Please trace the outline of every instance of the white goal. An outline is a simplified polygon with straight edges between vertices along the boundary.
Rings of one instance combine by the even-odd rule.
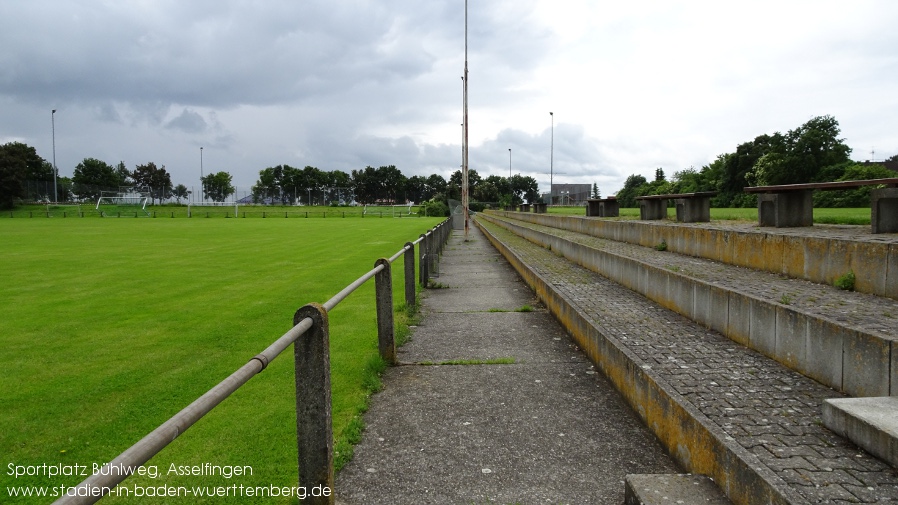
[[[414,214],[412,211],[413,203],[406,203],[408,204],[388,205],[365,205],[363,211],[363,215],[369,216],[388,217],[400,217]]]
[[[83,217],[81,205],[77,203],[46,203],[46,213],[47,217]]]
[[[149,217],[149,213],[146,209],[148,201],[148,197],[134,194],[128,195],[119,194],[117,195],[101,195],[98,199],[95,209],[102,217],[120,217],[124,216],[129,217]]]
[[[230,214],[230,208],[233,208],[233,216],[238,218],[238,202],[234,201],[235,202],[198,202],[188,203],[188,217],[193,217],[193,212],[198,211],[197,208],[208,207],[212,207],[221,209],[225,209]]]

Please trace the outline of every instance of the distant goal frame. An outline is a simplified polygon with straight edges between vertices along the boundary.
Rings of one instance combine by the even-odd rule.
[[[384,217],[383,215],[388,208],[390,217],[396,217],[411,216],[415,214],[411,209],[416,205],[409,203],[405,204],[389,204],[385,205],[369,204],[364,205],[362,213],[363,217],[369,215],[369,211],[372,216],[374,212],[380,212],[380,217]],[[401,209],[406,209],[404,213]]]
[[[238,217],[239,207],[239,203],[236,201],[229,202],[189,202],[187,208],[187,213],[189,218],[192,217],[192,212],[195,207],[215,207],[220,208],[229,207],[233,207],[234,211],[234,218]]]
[[[101,194],[98,198],[95,211],[99,213],[101,217],[112,217],[100,208],[104,201],[108,201],[108,204],[119,208],[125,205],[137,207],[148,218],[150,215],[146,208],[149,201],[149,197],[139,194],[124,194],[120,193],[110,194]],[[135,210],[135,217],[138,215]],[[121,212],[118,213],[120,217]]]

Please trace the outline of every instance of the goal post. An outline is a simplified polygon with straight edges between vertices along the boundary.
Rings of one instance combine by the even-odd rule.
[[[77,203],[46,203],[46,213],[47,217],[55,217],[59,216],[66,217],[82,217],[82,209],[81,204]]]
[[[134,212],[135,217],[142,213],[146,218],[150,215],[146,208],[148,202],[148,198],[139,194],[101,194],[98,198],[95,209],[102,217],[121,216],[122,212],[128,213]]]
[[[388,205],[366,204],[363,209],[363,215],[377,215],[381,217],[385,216],[394,217],[400,217],[414,214],[412,211],[413,203],[408,203],[406,204]]]
[[[204,207],[226,208],[230,213],[230,208],[233,208],[233,216],[238,217],[239,204],[235,201],[230,202],[192,202],[188,203],[188,217],[193,217],[192,214],[196,208]]]

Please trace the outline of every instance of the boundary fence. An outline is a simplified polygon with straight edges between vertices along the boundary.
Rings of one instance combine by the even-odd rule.
[[[438,272],[438,259],[452,229],[448,218],[412,242],[407,242],[393,257],[376,259],[374,268],[346,287],[323,304],[311,303],[299,308],[293,316],[293,327],[268,347],[226,378],[104,466],[100,471],[87,478],[54,503],[60,505],[94,504],[134,472],[113,472],[114,468],[138,469],[234,392],[263,370],[290,345],[294,343],[298,462],[298,483],[308,489],[316,487],[334,490],[334,451],[332,434],[328,312],[369,280],[374,277],[379,351],[381,356],[388,364],[395,364],[395,352],[391,263],[404,256],[404,293],[407,306],[414,306],[416,297],[415,246],[418,246],[419,283],[426,288],[430,277]],[[334,504],[334,494],[327,496],[309,496],[299,501],[303,504]]]

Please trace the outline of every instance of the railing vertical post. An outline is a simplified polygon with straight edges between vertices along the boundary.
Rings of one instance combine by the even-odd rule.
[[[435,227],[429,234],[430,238],[429,245],[429,251],[430,263],[429,267],[433,276],[435,277],[439,277],[439,247],[438,231]]]
[[[387,258],[380,258],[375,263],[375,267],[383,266],[382,270],[375,275],[376,308],[378,332],[378,345],[381,358],[389,364],[395,364],[394,320],[393,313],[393,298],[391,264]]]
[[[334,505],[334,474],[329,347],[328,315],[324,307],[316,302],[302,307],[294,314],[294,326],[306,318],[311,318],[314,324],[312,328],[294,342],[296,397],[298,462],[299,485],[310,492],[316,486],[327,491],[316,496],[309,496],[299,502],[305,505]]]
[[[413,242],[407,242],[404,246],[408,248],[404,255],[404,271],[405,293],[406,307],[414,307],[416,303],[415,270],[415,248]]]
[[[429,283],[429,274],[427,266],[429,262],[429,258],[427,256],[427,241],[426,234],[420,234],[421,241],[419,243],[419,266],[420,284],[425,288],[427,288]]]

